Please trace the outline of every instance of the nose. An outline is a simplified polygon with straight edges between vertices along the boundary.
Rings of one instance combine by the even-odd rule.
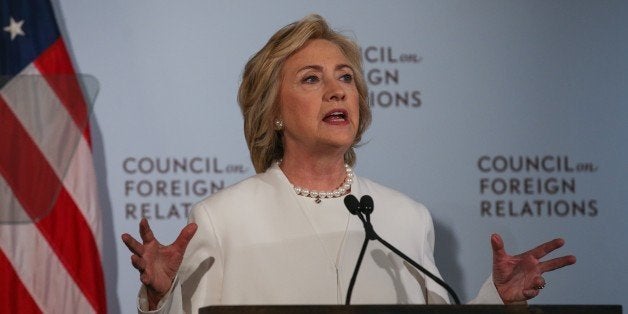
[[[341,101],[345,99],[346,95],[345,91],[341,83],[333,79],[328,81],[326,85],[326,92],[324,96],[326,101]]]

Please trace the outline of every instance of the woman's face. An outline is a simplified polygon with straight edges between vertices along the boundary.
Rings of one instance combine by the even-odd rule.
[[[336,45],[326,40],[316,39],[308,42],[299,50],[286,60],[283,67],[279,97],[280,118],[284,121],[284,149],[286,154],[296,150],[303,150],[307,153],[325,152],[329,149],[339,150],[343,153],[352,146],[357,133],[359,120],[359,96],[354,80],[354,72],[347,59]]]

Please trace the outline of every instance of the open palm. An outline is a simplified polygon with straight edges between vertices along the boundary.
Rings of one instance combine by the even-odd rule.
[[[499,235],[493,234],[491,237],[491,244],[493,251],[493,281],[502,299],[506,304],[526,301],[537,296],[546,283],[545,279],[542,277],[543,273],[555,270],[576,263],[576,258],[571,255],[564,256],[544,261],[539,260],[543,257],[564,245],[564,239],[555,239],[542,244],[530,250],[515,256],[508,255],[505,250],[503,241]]]
[[[131,260],[133,267],[139,271],[141,282],[147,287],[147,295],[149,303],[149,307],[153,308],[159,301],[169,290],[180,266],[187,246],[195,233],[197,228],[196,224],[192,223],[183,228],[176,240],[170,245],[162,245],[155,237],[146,219],[142,219],[139,227],[142,244],[127,233],[122,235],[122,239],[125,244],[132,253]]]

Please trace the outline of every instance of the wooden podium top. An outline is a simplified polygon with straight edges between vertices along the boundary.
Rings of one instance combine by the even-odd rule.
[[[199,310],[199,314],[222,314],[245,313],[271,314],[276,313],[349,313],[353,314],[364,313],[374,314],[379,313],[426,313],[447,314],[451,313],[504,314],[526,314],[530,313],[537,314],[622,314],[622,307],[619,305],[538,305],[516,306],[492,305],[352,305],[348,306],[340,305],[260,305],[256,306],[248,305],[241,306],[208,306]]]

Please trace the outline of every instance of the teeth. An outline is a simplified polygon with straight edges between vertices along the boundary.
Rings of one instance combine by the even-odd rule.
[[[327,119],[332,119],[338,121],[347,119],[346,118],[346,113],[342,111],[334,111],[336,112],[331,112],[324,118]]]

